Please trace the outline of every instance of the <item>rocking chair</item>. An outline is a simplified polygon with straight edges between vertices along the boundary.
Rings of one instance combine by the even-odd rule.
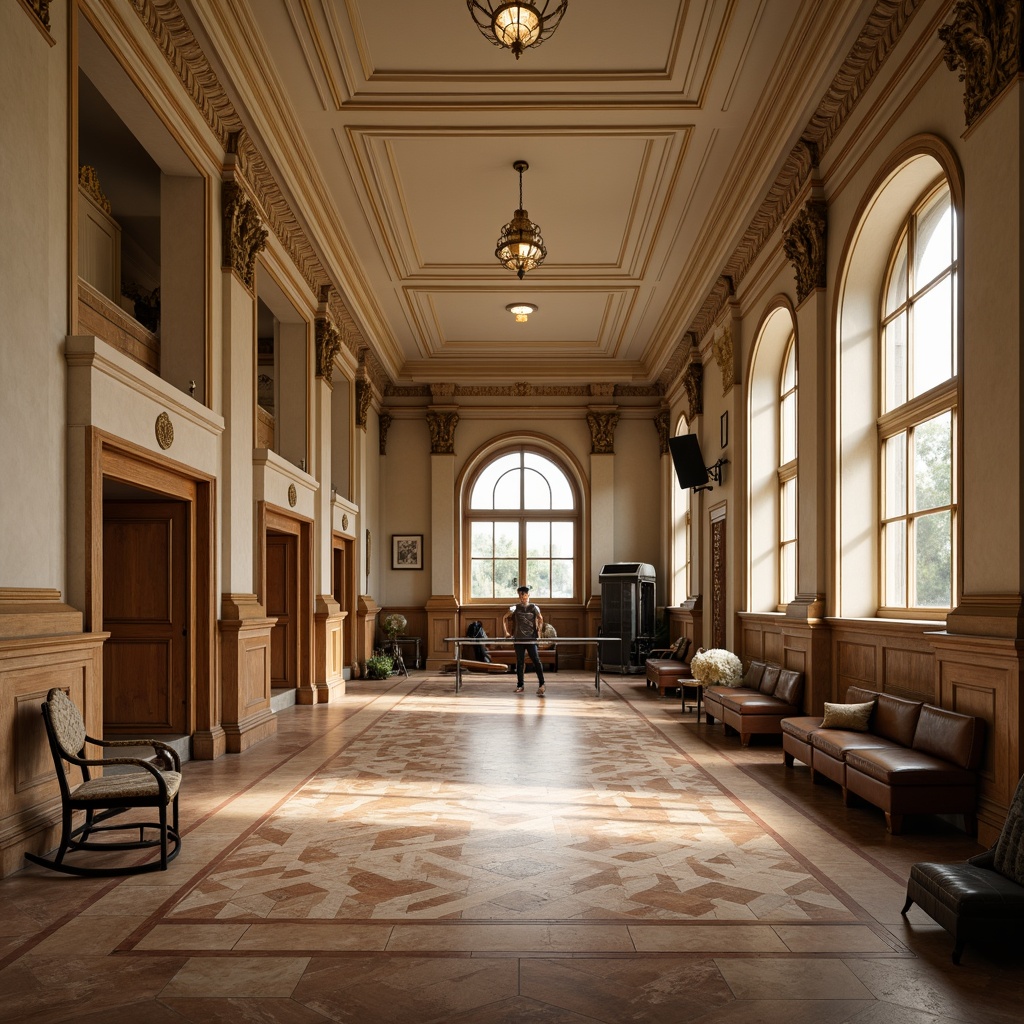
[[[53,860],[26,852],[26,860],[71,875],[108,877],[164,870],[180,849],[181,841],[178,829],[178,792],[181,780],[179,755],[170,745],[156,740],[96,740],[87,735],[80,711],[61,688],[50,689],[41,708],[60,789],[62,809],[62,835]],[[160,859],[129,866],[83,866],[64,862],[66,853],[76,851],[106,852],[158,848]],[[138,757],[86,758],[86,743],[105,748],[150,746],[162,767]],[[110,819],[132,808],[157,807],[160,821],[105,824]],[[131,765],[140,770],[92,777],[90,768]],[[138,839],[93,840],[97,834],[126,832],[138,830]],[[74,787],[64,763],[80,768],[82,781]],[[84,810],[85,822],[73,829],[72,814]],[[171,822],[168,826],[168,805],[171,809]],[[147,830],[156,830],[157,835],[147,835]]]

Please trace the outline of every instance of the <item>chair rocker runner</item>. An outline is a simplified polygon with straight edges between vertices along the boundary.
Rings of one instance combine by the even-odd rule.
[[[53,860],[25,852],[26,860],[66,874],[85,876],[116,876],[166,870],[168,862],[178,854],[181,844],[178,821],[178,793],[181,781],[180,758],[172,746],[156,740],[98,740],[87,736],[81,712],[62,689],[51,689],[41,707],[61,793],[62,831],[59,846]],[[125,867],[91,867],[68,864],[64,860],[66,853],[79,850],[101,852],[151,849],[159,847],[160,859]],[[86,743],[103,748],[150,746],[159,760],[171,768],[163,771],[148,760],[135,757],[86,757]],[[112,818],[128,810],[143,807],[158,808],[159,822],[130,821],[123,824],[105,824]],[[141,770],[93,777],[89,769],[121,765],[132,765]],[[138,830],[138,839],[94,840],[97,835]],[[74,787],[63,763],[79,767],[83,780]],[[85,823],[73,829],[72,816],[75,811],[85,811]],[[157,830],[157,835],[146,836],[147,830]],[[168,805],[171,809],[171,821],[168,825]]]

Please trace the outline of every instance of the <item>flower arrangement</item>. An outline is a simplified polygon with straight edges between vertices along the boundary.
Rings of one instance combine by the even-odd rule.
[[[399,613],[389,613],[382,621],[382,626],[389,639],[393,642],[399,634],[403,634],[407,626],[407,620],[405,616]]]
[[[736,655],[724,649],[714,649],[706,650],[702,648],[692,657],[690,666],[693,677],[704,685],[716,684],[727,686],[738,686],[743,675],[742,663]]]

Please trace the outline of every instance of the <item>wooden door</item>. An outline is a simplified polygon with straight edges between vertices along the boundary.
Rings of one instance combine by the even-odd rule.
[[[295,688],[298,681],[298,626],[297,611],[298,597],[297,538],[293,535],[266,532],[266,615],[276,617],[277,621],[271,632],[271,688]]]
[[[726,616],[727,602],[727,580],[726,519],[724,510],[711,520],[711,555],[712,618],[711,641],[714,648],[725,648],[727,641]]]
[[[190,622],[188,505],[180,501],[129,502],[105,501],[103,508],[103,629],[111,633],[104,646],[104,731],[111,735],[182,735],[188,733]]]

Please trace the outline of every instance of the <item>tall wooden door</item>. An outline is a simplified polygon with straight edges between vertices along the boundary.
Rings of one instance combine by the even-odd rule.
[[[298,684],[298,619],[297,615],[298,593],[297,537],[290,534],[273,533],[268,531],[266,535],[266,615],[278,618],[271,635],[271,688],[295,688]]]
[[[103,629],[111,633],[104,646],[104,729],[107,734],[133,735],[188,734],[190,678],[190,557],[188,504],[180,501],[128,502],[108,501],[104,502],[103,541]]]
[[[727,607],[727,578],[726,517],[724,508],[712,514],[711,529],[711,566],[712,618],[711,641],[714,648],[725,648],[727,641],[726,611]]]

